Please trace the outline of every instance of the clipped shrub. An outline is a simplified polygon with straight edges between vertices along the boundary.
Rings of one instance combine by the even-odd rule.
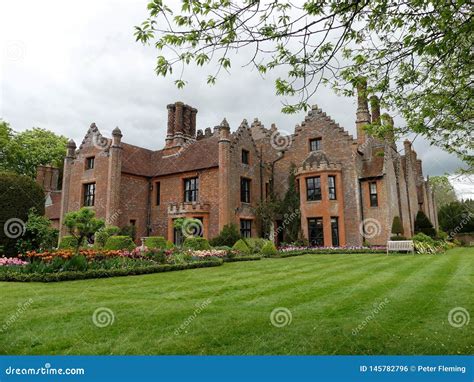
[[[167,240],[166,243],[166,249],[173,249],[175,247],[173,243],[174,242],[172,242],[169,240]]]
[[[252,251],[250,247],[248,245],[243,239],[239,239],[233,246],[232,249],[238,252],[249,255],[253,252]]]
[[[240,232],[235,224],[226,224],[223,228],[219,235],[213,238],[209,242],[212,247],[223,246],[227,246],[232,247],[241,237]]]
[[[428,218],[424,213],[423,211],[418,211],[418,212],[415,219],[414,229],[415,233],[423,233],[433,238],[436,236],[436,231]]]
[[[147,237],[145,240],[145,246],[150,249],[154,248],[161,249],[166,249],[167,247],[167,242],[164,237],[160,236],[150,236],[152,237]]]
[[[263,246],[261,250],[261,252],[262,256],[267,257],[277,256],[278,252],[273,242],[269,241],[267,241]]]
[[[250,248],[252,253],[260,253],[263,247],[263,246],[269,241],[261,238],[245,238],[244,240],[249,248]]]
[[[200,237],[189,237],[187,238],[186,238],[183,244],[183,248],[187,249],[196,250],[207,250],[211,249],[211,247],[207,239]]]
[[[105,246],[106,251],[107,250],[132,250],[135,248],[135,244],[130,236],[112,236],[107,239]]]
[[[95,233],[94,238],[95,239],[94,243],[95,243],[97,247],[102,248],[104,247],[106,243],[108,238],[112,236],[118,235],[120,231],[120,228],[115,226],[107,226],[109,227],[104,227]]]
[[[391,229],[391,233],[397,235],[395,236],[403,235],[404,232],[403,227],[401,220],[399,216],[394,216]]]
[[[77,246],[77,238],[76,238],[72,236],[63,236],[59,244],[59,249],[75,249]]]

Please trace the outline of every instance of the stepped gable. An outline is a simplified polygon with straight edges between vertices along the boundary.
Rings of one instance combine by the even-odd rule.
[[[246,136],[250,139],[257,155],[259,156],[257,147],[254,139],[253,138],[250,128],[246,119],[243,119],[243,120],[237,130],[231,134],[231,136],[230,151],[233,152],[235,148],[238,144],[240,140]]]
[[[79,150],[94,145],[98,145],[106,150],[111,144],[112,140],[103,136],[102,135],[99,130],[94,121],[90,126],[79,147]]]
[[[307,122],[318,119],[323,121],[331,127],[339,131],[344,138],[350,143],[354,143],[355,141],[353,137],[342,127],[334,120],[330,117],[320,108],[316,105],[313,105],[311,109],[305,117],[304,121],[302,121],[300,125],[295,125],[294,137],[298,136],[304,128],[306,126]]]

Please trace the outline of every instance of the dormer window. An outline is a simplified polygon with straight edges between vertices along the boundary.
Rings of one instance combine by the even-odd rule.
[[[321,138],[317,138],[313,139],[310,139],[309,144],[310,152],[314,152],[315,151],[321,150]]]
[[[86,161],[85,166],[86,170],[89,170],[94,168],[95,161],[95,157],[88,157],[87,159],[86,157]]]
[[[248,166],[249,162],[249,151],[244,149],[242,151],[242,162],[243,164],[247,164]]]

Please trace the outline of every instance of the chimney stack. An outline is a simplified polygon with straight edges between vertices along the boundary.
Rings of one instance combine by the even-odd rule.
[[[359,78],[356,83],[357,93],[357,104],[356,120],[357,136],[357,140],[359,144],[364,144],[367,138],[364,128],[367,124],[370,124],[370,114],[368,109],[367,90],[367,83],[365,78]]]
[[[181,146],[189,140],[197,139],[196,134],[196,119],[197,109],[194,108],[181,102],[174,102],[176,103],[167,105],[168,113],[166,144],[165,148],[169,148],[179,146]]]

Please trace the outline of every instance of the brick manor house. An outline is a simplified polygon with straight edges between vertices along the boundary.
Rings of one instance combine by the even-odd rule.
[[[135,225],[137,238],[145,236],[163,236],[174,242],[182,240],[180,231],[173,228],[174,219],[184,217],[202,220],[202,235],[207,238],[215,237],[226,223],[236,223],[244,237],[259,236],[259,227],[255,209],[259,201],[267,198],[271,188],[281,198],[288,188],[288,176],[292,165],[296,166],[296,188],[300,194],[301,232],[315,246],[360,246],[364,240],[374,245],[383,245],[391,235],[391,224],[394,216],[401,217],[405,236],[412,236],[416,212],[422,209],[436,227],[437,219],[433,193],[423,175],[421,162],[409,141],[404,141],[404,155],[399,155],[392,134],[382,140],[369,136],[363,128],[368,123],[380,121],[380,111],[375,101],[369,113],[367,97],[363,86],[359,91],[356,117],[357,139],[353,137],[317,107],[313,107],[292,135],[280,135],[274,124],[268,130],[256,118],[250,127],[245,119],[233,133],[225,119],[213,129],[196,130],[197,110],[180,102],[168,106],[168,122],[165,148],[155,151],[124,143],[119,128],[113,130],[111,138],[103,137],[93,122],[79,147],[71,140],[68,144],[64,165],[61,191],[57,187],[59,170],[48,166],[38,168],[37,181],[44,187],[46,194],[46,214],[65,235],[63,221],[66,213],[87,206],[94,208],[98,217],[105,219],[108,224],[120,226]],[[277,233],[282,221],[276,221],[273,228]],[[364,223],[369,233],[364,234]]]

